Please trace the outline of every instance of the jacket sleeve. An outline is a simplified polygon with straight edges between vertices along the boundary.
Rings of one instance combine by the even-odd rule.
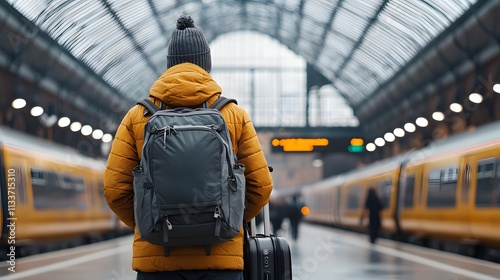
[[[262,149],[254,127],[249,117],[245,111],[241,137],[240,137],[238,144],[238,152],[237,156],[240,162],[245,165],[246,190],[247,206],[245,216],[245,220],[249,221],[259,213],[263,206],[268,203],[273,186],[272,178],[268,166],[265,156]]]
[[[134,217],[133,186],[133,178],[132,171],[135,166],[139,165],[139,157],[137,152],[136,143],[133,133],[130,114],[129,112],[122,121],[117,131],[108,159],[107,165],[104,176],[104,195],[109,206],[116,216],[128,226],[133,228],[135,225]]]

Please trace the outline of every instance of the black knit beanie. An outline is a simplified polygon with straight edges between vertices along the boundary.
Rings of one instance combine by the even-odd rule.
[[[181,63],[189,62],[197,65],[209,72],[211,71],[211,58],[210,49],[202,31],[194,26],[194,20],[189,16],[185,16],[181,15],[177,21],[177,28],[173,31],[168,48],[167,63],[167,68],[168,68]]]

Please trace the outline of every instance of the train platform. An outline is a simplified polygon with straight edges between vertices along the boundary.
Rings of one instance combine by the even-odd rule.
[[[366,235],[344,231],[318,225],[301,224],[298,240],[292,240],[285,230],[283,234],[288,238],[292,252],[293,272],[293,280],[316,279],[348,279],[352,280],[393,279],[426,279],[457,280],[468,279],[481,280],[500,279],[500,264],[470,258],[431,249],[380,239],[373,245],[369,243]],[[89,280],[134,280],[137,274],[130,269],[131,257],[131,235],[121,238],[69,249],[37,255],[16,260],[15,272],[8,271],[10,265],[4,262],[0,268],[0,280],[30,279],[43,280]]]

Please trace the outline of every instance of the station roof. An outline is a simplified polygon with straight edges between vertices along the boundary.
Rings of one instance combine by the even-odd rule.
[[[166,48],[177,18],[182,14],[191,15],[195,20],[195,24],[203,29],[209,42],[226,33],[242,30],[252,30],[271,36],[305,59],[332,82],[333,86],[343,95],[351,106],[356,107],[368,99],[379,88],[390,79],[428,44],[475,4],[478,0],[400,0],[396,1],[382,0],[242,0],[221,1],[211,0],[101,0],[78,1],[58,0],[49,1],[28,0],[6,0],[78,59],[85,63],[112,86],[116,88],[123,99],[135,103],[138,93],[148,92],[150,85],[166,68]]]

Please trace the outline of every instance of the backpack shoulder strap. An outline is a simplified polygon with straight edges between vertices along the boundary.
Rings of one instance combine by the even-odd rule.
[[[142,105],[145,107],[146,107],[147,111],[144,112],[144,115],[147,115],[148,111],[151,115],[155,113],[160,110],[159,109],[150,99],[146,98],[147,99],[142,100],[136,103]]]
[[[235,99],[231,99],[221,96],[210,106],[210,108],[215,109],[220,111],[224,106],[231,102],[238,104],[236,100]]]

